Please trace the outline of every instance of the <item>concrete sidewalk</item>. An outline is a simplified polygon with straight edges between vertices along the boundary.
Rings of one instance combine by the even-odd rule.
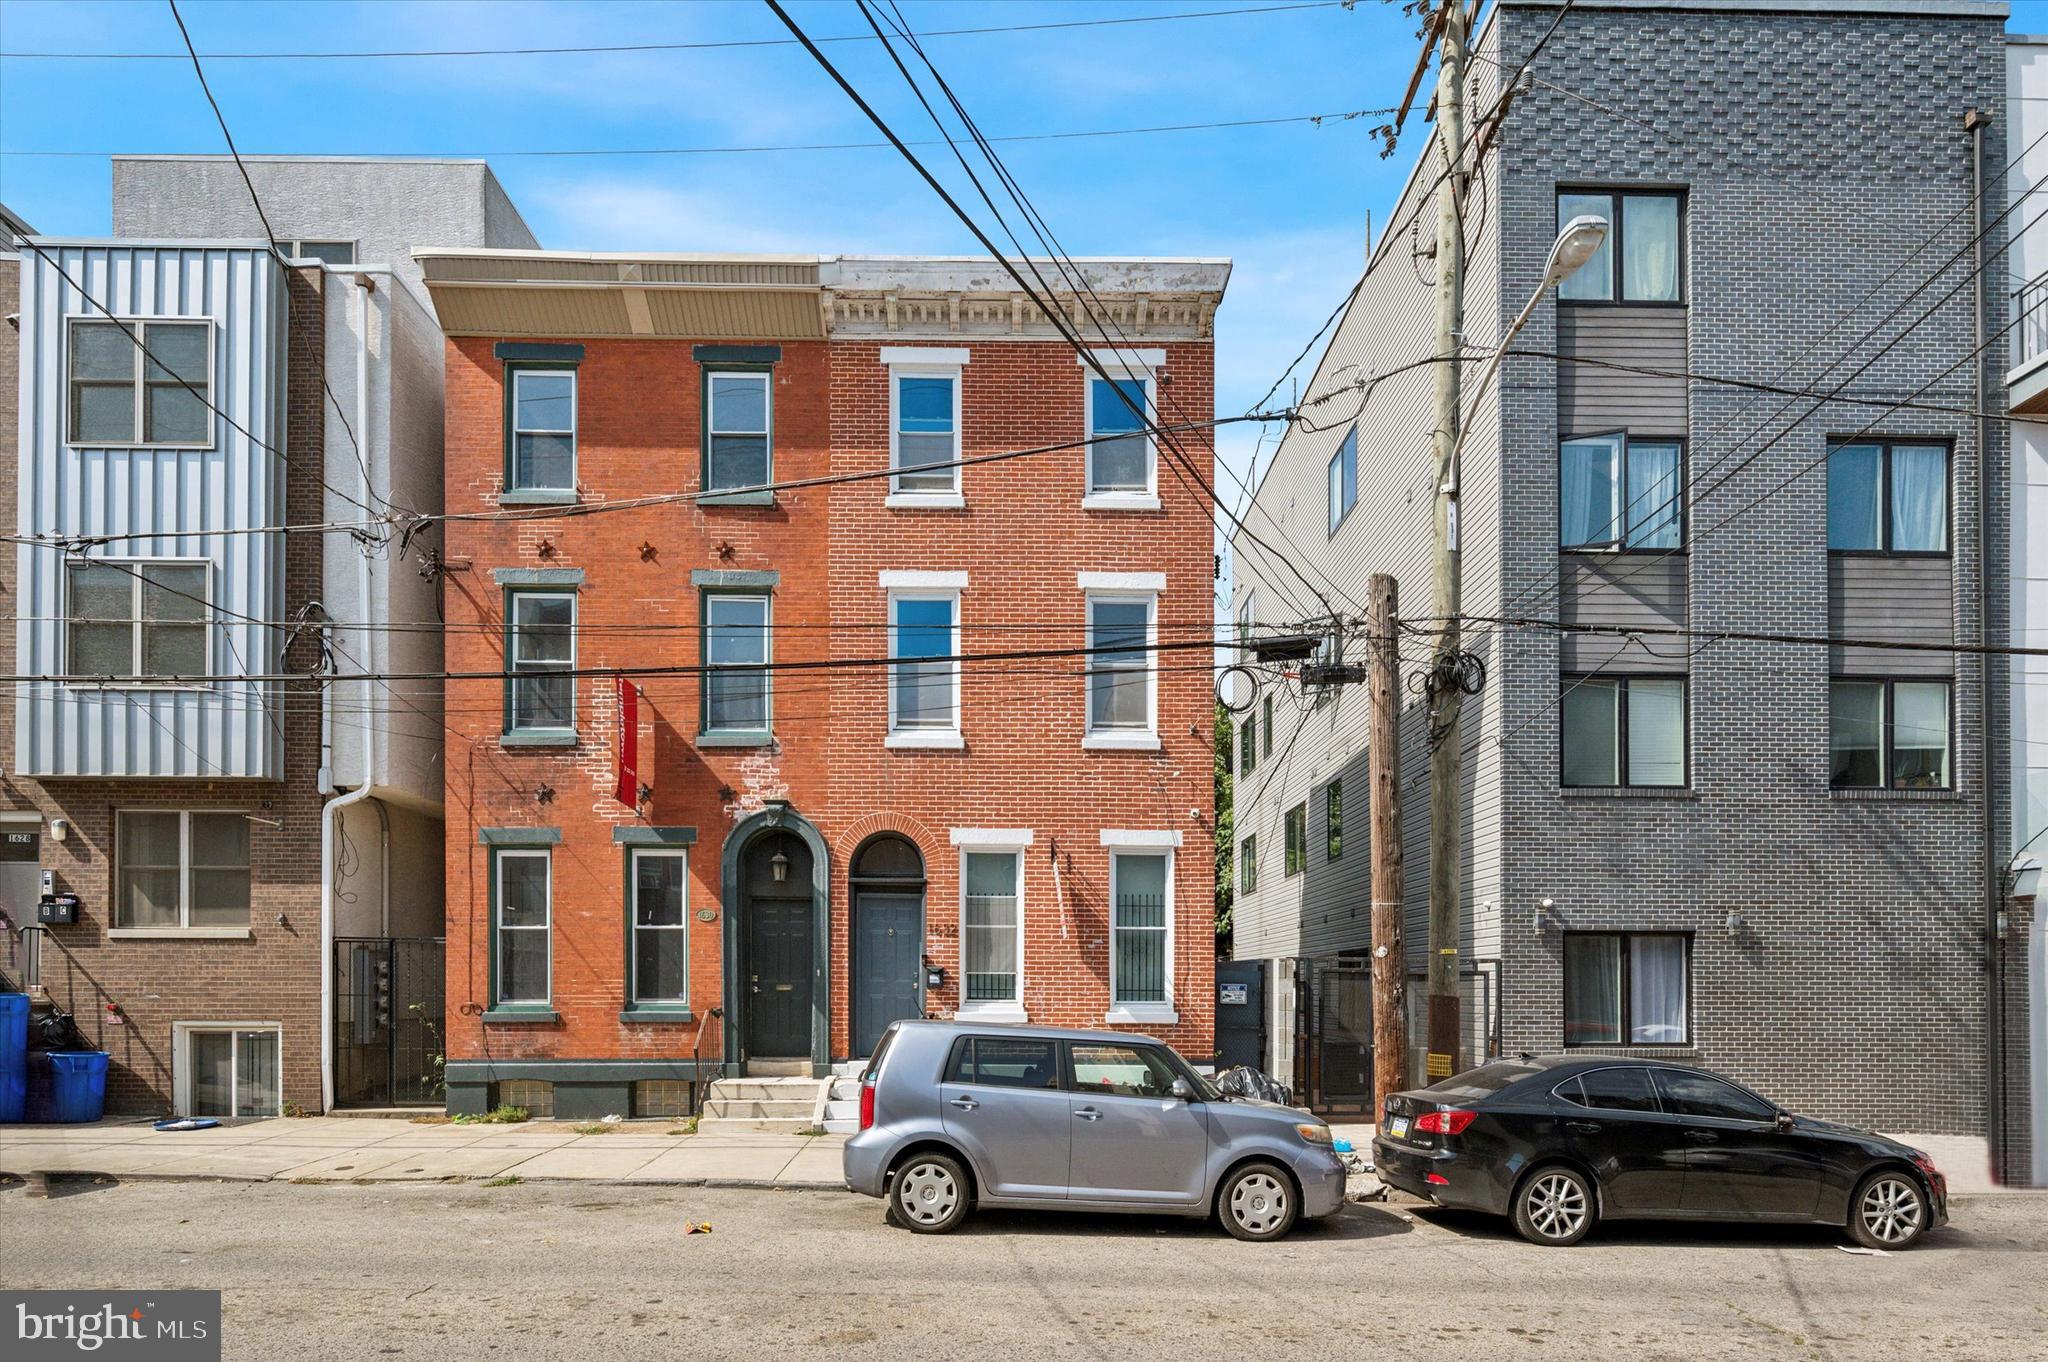
[[[507,1125],[418,1124],[402,1119],[314,1117],[248,1121],[200,1131],[155,1132],[147,1119],[74,1125],[0,1125],[0,1173],[96,1173],[128,1178],[406,1182],[491,1178],[814,1189],[842,1187],[840,1149],[845,1137],[761,1133],[670,1135],[676,1124],[658,1121],[621,1124],[605,1134],[579,1135],[566,1123],[542,1122]]]

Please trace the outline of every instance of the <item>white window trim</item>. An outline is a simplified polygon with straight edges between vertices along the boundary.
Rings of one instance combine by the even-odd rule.
[[[1092,373],[1097,364],[1114,377],[1151,377],[1167,363],[1165,349],[1154,347],[1125,347],[1090,347],[1086,354],[1076,350],[1075,363]]]
[[[490,948],[493,953],[492,988],[488,1008],[525,1007],[552,1007],[553,877],[551,849],[526,847],[501,847],[492,849],[497,862],[493,865],[492,902],[490,906]],[[537,930],[543,933],[547,948],[547,995],[540,998],[509,998],[502,996],[505,974],[502,954],[502,933],[507,930]],[[546,922],[539,928],[505,928],[502,924],[504,901],[504,882],[502,867],[505,861],[514,858],[539,858],[546,868]]]
[[[189,927],[191,918],[193,861],[190,825],[194,814],[249,817],[248,811],[238,808],[116,807],[114,811],[110,872],[111,892],[107,911],[110,937],[133,939],[247,939],[251,934],[248,922],[239,927]],[[121,878],[126,869],[120,854],[120,819],[125,815],[157,815],[174,814],[179,817],[179,927],[118,927]],[[252,842],[250,859],[251,921],[254,913],[254,848]]]
[[[1183,842],[1183,834],[1177,830],[1115,830],[1105,829],[1100,832],[1101,845],[1108,848],[1141,849],[1179,848]]]
[[[1110,851],[1110,957],[1109,980],[1111,999],[1103,1020],[1116,1024],[1176,1024],[1179,1020],[1175,999],[1176,898],[1174,888],[1177,854],[1171,847],[1156,844],[1126,844]],[[1165,863],[1165,913],[1164,1002],[1121,1003],[1115,997],[1117,973],[1117,927],[1115,918],[1116,870],[1119,857],[1125,855],[1163,856]],[[1104,843],[1109,846],[1110,833],[1104,832]],[[1178,844],[1179,833],[1169,833],[1175,839],[1174,846]]]
[[[523,367],[516,361],[509,367],[512,389],[508,422],[511,428],[509,445],[506,453],[505,490],[513,492],[573,492],[577,488],[580,468],[580,442],[578,431],[580,412],[580,387],[578,370],[572,366],[528,365]],[[518,438],[522,433],[567,435],[570,442],[570,463],[567,486],[532,486],[512,481],[518,458]],[[569,381],[569,424],[566,430],[547,428],[525,428],[518,425],[519,383],[529,375],[566,376]]]
[[[1077,587],[1084,592],[1164,593],[1167,585],[1166,574],[1156,572],[1101,572],[1083,571],[1076,574]]]
[[[1156,666],[1158,635],[1158,592],[1153,590],[1089,590],[1084,593],[1084,629],[1089,649],[1095,647],[1092,610],[1096,603],[1143,603],[1147,606],[1145,672],[1147,711],[1146,726],[1141,729],[1120,728],[1099,730],[1093,727],[1092,692],[1096,658],[1091,652],[1087,657],[1083,677],[1083,750],[1158,751],[1161,747],[1158,718],[1159,690]],[[1163,574],[1124,574],[1133,577],[1158,577],[1163,583]],[[1081,573],[1081,577],[1120,575]]]
[[[507,610],[506,633],[506,669],[512,678],[507,696],[504,732],[509,733],[552,734],[574,734],[577,730],[577,676],[580,612],[579,594],[575,589],[533,588],[520,587],[510,590]],[[569,630],[570,656],[565,668],[549,666],[522,671],[517,651],[520,628],[519,602],[528,599],[563,598],[570,602],[571,614]],[[566,726],[521,725],[514,723],[518,705],[514,702],[520,676],[551,676],[563,670],[570,675],[570,705]]]
[[[967,578],[966,573],[884,572],[880,574],[886,594],[888,664],[885,691],[885,747],[897,749],[955,749],[964,747],[963,720],[964,703],[962,665],[957,659],[962,651],[962,594]],[[897,605],[901,600],[950,600],[952,622],[948,654],[956,659],[950,664],[954,722],[950,728],[897,728]]]
[[[85,313],[66,315],[61,393],[65,446],[76,449],[182,449],[212,450],[217,446],[220,420],[214,401],[219,321],[210,315],[114,315]],[[77,438],[71,427],[74,419],[71,329],[79,323],[120,325],[127,332],[136,356],[133,426],[136,439],[116,442],[87,442]],[[207,336],[206,377],[201,389],[211,435],[206,440],[187,442],[162,442],[146,440],[145,388],[151,367],[146,356],[147,328],[152,323],[204,324]]]
[[[706,365],[703,393],[706,404],[704,466],[701,476],[705,479],[704,492],[714,495],[759,491],[757,487],[744,484],[733,486],[709,484],[713,444],[718,436],[759,437],[764,439],[764,482],[771,484],[775,482],[773,373],[754,369],[730,369]],[[713,395],[719,379],[758,381],[762,389],[764,414],[763,429],[759,431],[721,430],[716,425],[716,403]]]
[[[959,348],[882,347],[881,355],[888,372],[888,422],[890,479],[884,506],[892,508],[958,509],[964,507],[964,486],[958,461],[964,456],[964,368],[969,361],[969,351]],[[899,486],[899,381],[906,377],[945,378],[951,380],[953,400],[953,444],[951,458],[956,464],[947,470],[953,483],[948,489],[910,489]]]
[[[140,677],[142,660],[141,595],[143,583],[138,574],[143,566],[160,565],[203,568],[204,625],[206,642],[206,666],[209,673],[214,669],[214,649],[216,572],[213,558],[156,556],[136,557],[91,556],[64,560],[58,575],[62,606],[59,616],[58,648],[62,675],[71,676],[72,662],[69,654],[71,614],[71,567],[79,565],[114,565],[131,570],[131,674]],[[214,682],[131,681],[108,686],[92,680],[74,679],[65,683],[67,690],[138,690],[210,692],[217,688]]]
[[[958,872],[959,888],[958,920],[960,933],[958,1018],[981,1022],[1024,1023],[1030,1019],[1023,1005],[1026,967],[1026,945],[1025,850],[1032,842],[1031,830],[952,829],[952,843],[959,848]],[[1017,964],[1015,992],[1011,999],[971,1002],[965,997],[968,985],[966,859],[969,854],[1008,854],[1014,858],[1016,877],[1016,930]]]
[[[690,1008],[690,928],[691,918],[689,848],[685,846],[628,848],[628,932],[630,949],[628,962],[628,1008]],[[638,921],[638,865],[643,858],[679,860],[682,867],[682,911],[680,925],[644,927]],[[639,958],[638,935],[642,930],[681,933],[683,941],[683,993],[676,997],[642,998],[637,974]],[[550,934],[553,914],[550,900]]]
[[[190,1051],[191,1038],[196,1034],[224,1032],[264,1032],[278,1036],[276,1049],[278,1065],[275,1088],[279,1098],[279,1110],[268,1115],[281,1117],[284,1098],[282,1077],[285,1055],[285,1042],[282,1024],[271,1021],[176,1021],[172,1023],[175,1110],[181,1116],[193,1115],[192,1092],[193,1066]],[[238,1105],[239,1065],[237,1056],[231,1066],[230,1110]]]
[[[1094,472],[1096,437],[1094,405],[1098,375],[1091,369],[1083,375],[1084,431],[1089,441],[1085,448],[1083,509],[1157,510],[1160,506],[1157,483],[1157,457],[1154,439],[1148,427],[1143,433],[1147,464],[1147,485],[1144,491],[1095,489]],[[1103,367],[1108,370],[1112,379],[1138,380],[1143,386],[1143,400],[1147,418],[1156,420],[1157,405],[1156,382],[1150,369],[1136,369],[1120,373],[1118,365],[1105,362]]]

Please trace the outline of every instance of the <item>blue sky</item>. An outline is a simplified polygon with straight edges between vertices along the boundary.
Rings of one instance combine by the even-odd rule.
[[[209,60],[208,76],[244,151],[316,153],[452,153],[874,141],[872,127],[801,49],[788,45],[687,52],[337,61]],[[1237,264],[1218,327],[1218,412],[1240,412],[1261,395],[1362,268],[1366,212],[1382,221],[1408,160],[1381,161],[1363,121],[1002,145],[1002,156],[1072,254],[1229,255]],[[1393,104],[1414,60],[1413,23],[1393,4],[1364,4],[1085,29],[932,38],[927,49],[986,133],[1056,132],[1333,113]],[[972,252],[974,240],[891,150],[546,159],[492,154],[493,167],[545,246],[578,249]],[[688,0],[684,3],[188,3],[180,4],[201,52],[597,45],[786,37],[772,13],[753,0]],[[219,152],[225,149],[191,70],[183,61],[0,61],[0,150]],[[177,51],[181,44],[166,4],[0,1],[0,51]],[[106,159],[0,155],[0,199],[45,234],[101,234],[110,226]],[[899,0],[912,27],[926,30],[1240,8],[1260,0],[1007,0],[1001,3]],[[827,44],[826,52],[905,136],[931,137],[931,125],[874,42]],[[868,31],[848,0],[798,1],[791,12],[814,37]],[[1218,433],[1223,456],[1241,473],[1257,428],[1243,425]],[[944,147],[919,149],[949,185],[971,194]],[[98,83],[102,97],[79,98],[79,82]]]

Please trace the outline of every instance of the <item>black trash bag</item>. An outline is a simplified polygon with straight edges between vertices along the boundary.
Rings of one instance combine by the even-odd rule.
[[[31,1017],[28,1040],[30,1049],[61,1051],[90,1051],[98,1048],[87,1039],[77,1026],[72,1014],[55,1008]]]
[[[1257,1068],[1240,1065],[1226,1070],[1215,1078],[1215,1084],[1226,1096],[1278,1103],[1284,1105],[1294,1105],[1292,1090]]]

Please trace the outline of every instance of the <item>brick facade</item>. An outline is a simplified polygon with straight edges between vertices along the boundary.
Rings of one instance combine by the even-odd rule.
[[[110,1052],[106,1108],[113,1113],[165,1113],[174,1105],[174,1022],[254,1022],[281,1026],[282,1101],[309,1112],[320,1109],[320,822],[324,802],[316,785],[321,695],[314,682],[287,683],[274,707],[285,738],[283,781],[52,779],[0,778],[0,808],[43,814],[42,867],[53,872],[57,891],[78,893],[82,902],[78,923],[45,932],[40,957],[41,981],[53,1005],[72,1014],[89,1042]],[[117,939],[110,937],[114,813],[120,809],[234,810],[250,814],[251,907],[247,939]],[[323,276],[318,269],[288,270],[289,307],[286,513],[289,524],[320,520],[323,494],[313,471],[323,467]],[[287,543],[284,599],[290,612],[320,594],[321,552],[318,536],[295,535]],[[301,642],[283,660],[286,669],[308,671],[319,661],[314,647]],[[51,819],[70,823],[62,843],[48,835]]]
[[[1213,1050],[1208,652],[1159,653],[1158,751],[1083,751],[1085,658],[964,667],[961,749],[887,749],[885,669],[856,663],[888,653],[882,570],[963,571],[962,651],[1086,645],[1079,571],[1165,572],[1160,639],[1209,639],[1211,543],[1207,505],[1161,463],[1159,511],[1082,511],[1082,450],[963,468],[964,508],[886,508],[883,479],[779,490],[772,506],[700,504],[702,374],[690,339],[580,341],[576,482],[582,505],[661,497],[657,504],[594,513],[450,522],[445,585],[449,670],[497,672],[504,660],[502,569],[579,569],[577,665],[637,669],[642,778],[654,792],[636,813],[613,797],[618,704],[611,676],[579,678],[575,746],[537,749],[504,744],[504,691],[496,679],[448,683],[448,1050],[452,1105],[487,1099],[483,1078],[588,1079],[605,1064],[606,1082],[688,1073],[691,1055],[731,1059],[733,1039],[703,1015],[729,997],[728,936],[727,833],[775,800],[818,831],[827,854],[829,1058],[850,1054],[849,864],[864,841],[882,831],[904,834],[924,856],[925,955],[947,978],[925,998],[928,1012],[949,1015],[959,1000],[960,859],[953,828],[1031,829],[1024,861],[1024,1003],[1032,1022],[1102,1027],[1109,1004],[1106,829],[1182,833],[1174,874],[1173,990],[1180,1023],[1152,1029],[1198,1058]],[[783,340],[773,370],[773,479],[782,482],[886,468],[889,371],[869,341]],[[700,678],[687,670],[701,661],[697,571],[773,573],[773,743],[746,747],[699,745]],[[694,828],[689,873],[691,1022],[625,1020],[625,862],[615,828]],[[489,1020],[490,852],[483,829],[555,829],[551,1020]],[[974,341],[962,388],[964,456],[1083,438],[1083,371],[1067,346],[1039,340]],[[495,510],[503,483],[505,380],[495,338],[453,337],[447,354],[447,483],[450,512]],[[1214,402],[1210,343],[1170,344],[1163,375],[1172,410],[1208,415]],[[1207,440],[1181,437],[1196,468],[1212,466]]]

